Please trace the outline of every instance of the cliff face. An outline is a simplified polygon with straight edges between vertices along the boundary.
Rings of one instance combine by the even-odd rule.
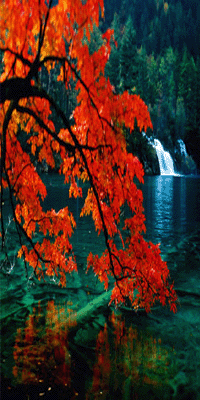
[[[158,175],[160,174],[160,170],[159,163],[155,148],[154,149],[151,145],[151,148],[146,156],[145,154],[142,161],[141,159],[144,169],[145,175]]]
[[[137,128],[132,135],[127,135],[126,139],[127,141],[128,150],[138,157],[143,166],[145,174],[146,175],[158,175],[160,174],[160,170],[159,163],[157,155],[156,150],[149,142],[149,140],[145,134],[141,134]]]
[[[197,168],[197,172],[200,173],[200,133],[193,132],[192,134],[190,131],[190,134],[186,135],[185,142],[187,151],[189,155],[190,156],[191,156],[195,163]]]

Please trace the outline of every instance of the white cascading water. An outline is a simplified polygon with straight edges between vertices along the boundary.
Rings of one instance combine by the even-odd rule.
[[[186,158],[188,155],[185,144],[182,139],[179,139],[178,142],[180,149],[181,155],[185,156]]]
[[[174,165],[173,160],[169,152],[165,151],[161,143],[158,139],[154,139],[153,144],[154,148],[155,147],[158,159],[159,160],[160,172],[161,175],[176,175],[174,169]]]

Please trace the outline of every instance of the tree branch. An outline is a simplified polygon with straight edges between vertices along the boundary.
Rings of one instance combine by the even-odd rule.
[[[9,177],[7,171],[5,171],[6,178],[8,185],[9,189],[9,193],[11,205],[14,219],[17,232],[19,239],[20,246],[22,247],[22,242],[19,230],[19,228],[22,228],[17,220],[15,212],[15,208],[12,196],[12,190],[13,192],[10,182]],[[28,274],[27,263],[25,259],[24,253],[23,252],[24,264],[26,273],[26,277],[28,280]]]
[[[54,60],[67,62],[70,67],[87,92],[90,99],[98,115],[99,120],[107,123],[113,130],[114,128],[111,123],[101,116],[100,115],[98,109],[91,96],[89,89],[70,62],[68,58],[50,57],[45,57],[42,61],[38,62],[38,58],[40,54],[41,47],[44,39],[44,31],[46,27],[49,11],[48,12],[45,21],[44,30],[40,32],[41,38],[37,56],[32,66],[27,78],[12,78],[0,84],[1,96],[1,104],[6,100],[11,100],[13,99],[18,100],[25,97],[35,97],[46,98],[54,108],[56,112],[63,122],[70,134],[75,146],[65,142],[57,136],[57,134],[49,129],[47,125],[39,118],[35,112],[27,107],[23,107],[16,104],[16,110],[23,113],[27,113],[35,118],[38,124],[50,134],[60,145],[65,147],[67,151],[73,152],[73,155],[76,148],[81,156],[86,168],[90,183],[96,199],[99,212],[102,223],[106,246],[108,250],[110,262],[111,270],[118,286],[117,277],[115,273],[111,249],[109,243],[109,236],[99,198],[98,193],[83,150],[97,150],[97,148],[81,145],[72,130],[69,121],[63,112],[52,98],[43,89],[30,85],[30,78],[34,76],[36,72],[45,62],[50,60],[55,61]],[[37,256],[41,259],[41,257],[35,249],[32,241],[28,236],[21,225],[16,220],[20,228],[33,248],[36,252]],[[108,147],[108,145],[103,145],[100,147]],[[42,260],[43,262],[48,261]]]
[[[5,161],[6,157],[6,134],[9,123],[12,113],[15,108],[15,102],[11,102],[5,115],[5,117],[3,123],[3,127],[1,149],[0,169],[1,183],[1,197],[0,201],[1,215],[1,221],[2,241],[2,247],[3,249],[5,238],[5,232],[3,218],[3,173],[5,172],[6,175]]]
[[[54,139],[55,140],[69,152],[75,154],[75,149],[77,148],[69,143],[65,142],[61,139],[59,137],[56,133],[51,130],[48,127],[33,110],[29,109],[28,107],[24,107],[17,104],[16,109],[18,111],[22,113],[26,113],[34,117],[34,118],[41,127],[42,128],[46,130],[48,134],[52,136]],[[80,147],[86,150],[94,151],[103,148],[108,147],[112,147],[109,145],[99,145],[95,147],[84,145],[80,145]]]
[[[4,48],[0,48],[0,51],[4,51],[4,52],[8,51],[12,54],[16,56],[15,57],[23,62],[23,63],[31,68],[32,64],[32,62],[31,62],[27,59],[22,56],[22,54],[20,54],[12,50],[8,47]]]
[[[63,63],[63,62],[67,62],[69,66],[74,73],[76,77],[80,82],[87,92],[90,99],[98,115],[98,118],[102,121],[106,122],[112,130],[116,131],[115,130],[114,126],[105,118],[101,116],[100,115],[97,107],[94,102],[94,101],[91,96],[90,90],[89,89],[76,70],[72,65],[68,57],[47,56],[44,59],[39,62],[39,67],[41,67],[45,62],[50,61],[57,61]]]
[[[74,146],[69,143],[64,142],[63,140],[59,138],[57,134],[50,129],[40,118],[35,112],[27,107],[22,107],[24,106],[17,105],[16,108],[16,110],[22,113],[25,113],[33,117],[40,126],[41,128],[45,129],[50,136],[51,136],[62,146],[69,152],[75,154],[75,146]]]
[[[44,94],[42,89],[40,89],[36,86],[32,86],[28,78],[29,77],[23,78],[14,77],[9,79],[8,79],[3,82],[0,82],[0,104],[2,104],[7,100],[15,100],[17,101],[22,98],[35,97],[44,97]]]

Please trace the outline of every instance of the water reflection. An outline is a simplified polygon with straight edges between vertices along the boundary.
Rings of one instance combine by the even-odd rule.
[[[145,176],[145,182],[141,187],[144,199],[144,207],[146,220],[145,224],[147,229],[147,239],[155,243],[159,242],[163,244],[164,250],[168,246],[173,246],[179,239],[187,234],[192,232],[200,226],[200,181],[199,177],[191,176],[170,176],[161,175],[157,176]],[[73,214],[77,224],[77,230],[72,238],[72,242],[78,262],[86,265],[86,257],[93,247],[99,255],[105,247],[105,241],[103,235],[97,236],[91,216],[80,218],[79,215],[84,202],[83,199],[87,192],[88,184],[79,182],[81,184],[83,192],[83,198],[69,198],[67,188],[63,182],[62,177],[51,175],[52,185],[49,184],[49,176],[45,176],[45,183],[47,186],[48,195],[44,202],[45,209],[50,209],[53,207],[57,210],[67,205]]]
[[[181,237],[198,228],[200,221],[200,180],[196,178],[176,176],[160,176],[162,175],[154,177],[145,177],[145,183],[142,189],[144,196],[144,207],[145,211],[147,232],[149,239],[155,242],[160,242],[165,245],[172,245]]]
[[[175,371],[175,367],[172,362],[172,351],[168,352],[162,345],[160,337],[158,340],[146,332],[140,330],[132,324],[127,324],[121,314],[117,314],[113,312],[108,320],[112,326],[112,335],[108,335],[108,328],[106,324],[103,330],[99,332],[96,345],[96,360],[91,388],[87,394],[87,399],[115,399],[117,395],[121,399],[141,398],[145,394],[145,387],[149,394],[148,399],[154,399],[156,395],[162,391],[164,386],[173,378]],[[170,387],[168,387],[167,391],[170,391]]]
[[[151,388],[151,394],[148,399],[153,399],[173,377],[175,373],[175,367],[173,363],[174,355],[172,350],[168,351],[162,344],[161,339],[154,338],[148,331],[139,329],[136,325],[127,321],[121,313],[111,312],[103,327],[99,327],[93,339],[96,344],[95,351],[95,359],[90,358],[90,348],[84,360],[81,354],[81,343],[77,344],[76,358],[71,350],[75,345],[70,344],[69,334],[71,329],[66,322],[70,319],[66,316],[71,314],[71,310],[56,306],[52,300],[47,305],[46,312],[38,305],[28,317],[25,323],[25,328],[17,330],[13,354],[15,364],[13,368],[13,373],[15,380],[15,384],[20,384],[26,386],[28,399],[32,400],[30,392],[30,384],[37,388],[39,398],[50,398],[49,396],[58,386],[68,390],[66,399],[80,398],[84,394],[77,390],[80,383],[77,371],[80,367],[80,359],[82,367],[81,373],[84,383],[86,381],[84,398],[88,400],[107,399],[116,399],[116,395],[121,399],[140,398],[141,389],[144,395],[145,388]],[[92,376],[88,378],[87,369],[88,363],[92,368]],[[74,314],[72,319],[74,324]]]
[[[66,316],[66,309],[54,305],[54,301],[49,301],[46,310],[45,314],[39,303],[38,307],[33,309],[33,313],[29,315],[25,323],[25,327],[18,329],[16,335],[13,355],[15,363],[13,370],[13,374],[18,384],[34,384],[43,383],[50,391],[52,385],[57,385],[70,386],[71,380],[70,367],[71,369],[71,356],[68,349],[68,334],[69,326],[65,325]],[[71,311],[68,307],[67,314],[70,315]]]

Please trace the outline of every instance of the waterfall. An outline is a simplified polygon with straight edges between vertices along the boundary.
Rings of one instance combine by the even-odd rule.
[[[187,153],[185,144],[182,139],[179,139],[178,142],[180,150],[181,155],[182,155],[186,158],[188,155],[188,153]]]
[[[158,139],[154,139],[153,144],[154,148],[155,147],[158,159],[159,160],[160,172],[161,175],[175,175],[174,166],[173,160],[169,152],[165,151],[161,143]]]

